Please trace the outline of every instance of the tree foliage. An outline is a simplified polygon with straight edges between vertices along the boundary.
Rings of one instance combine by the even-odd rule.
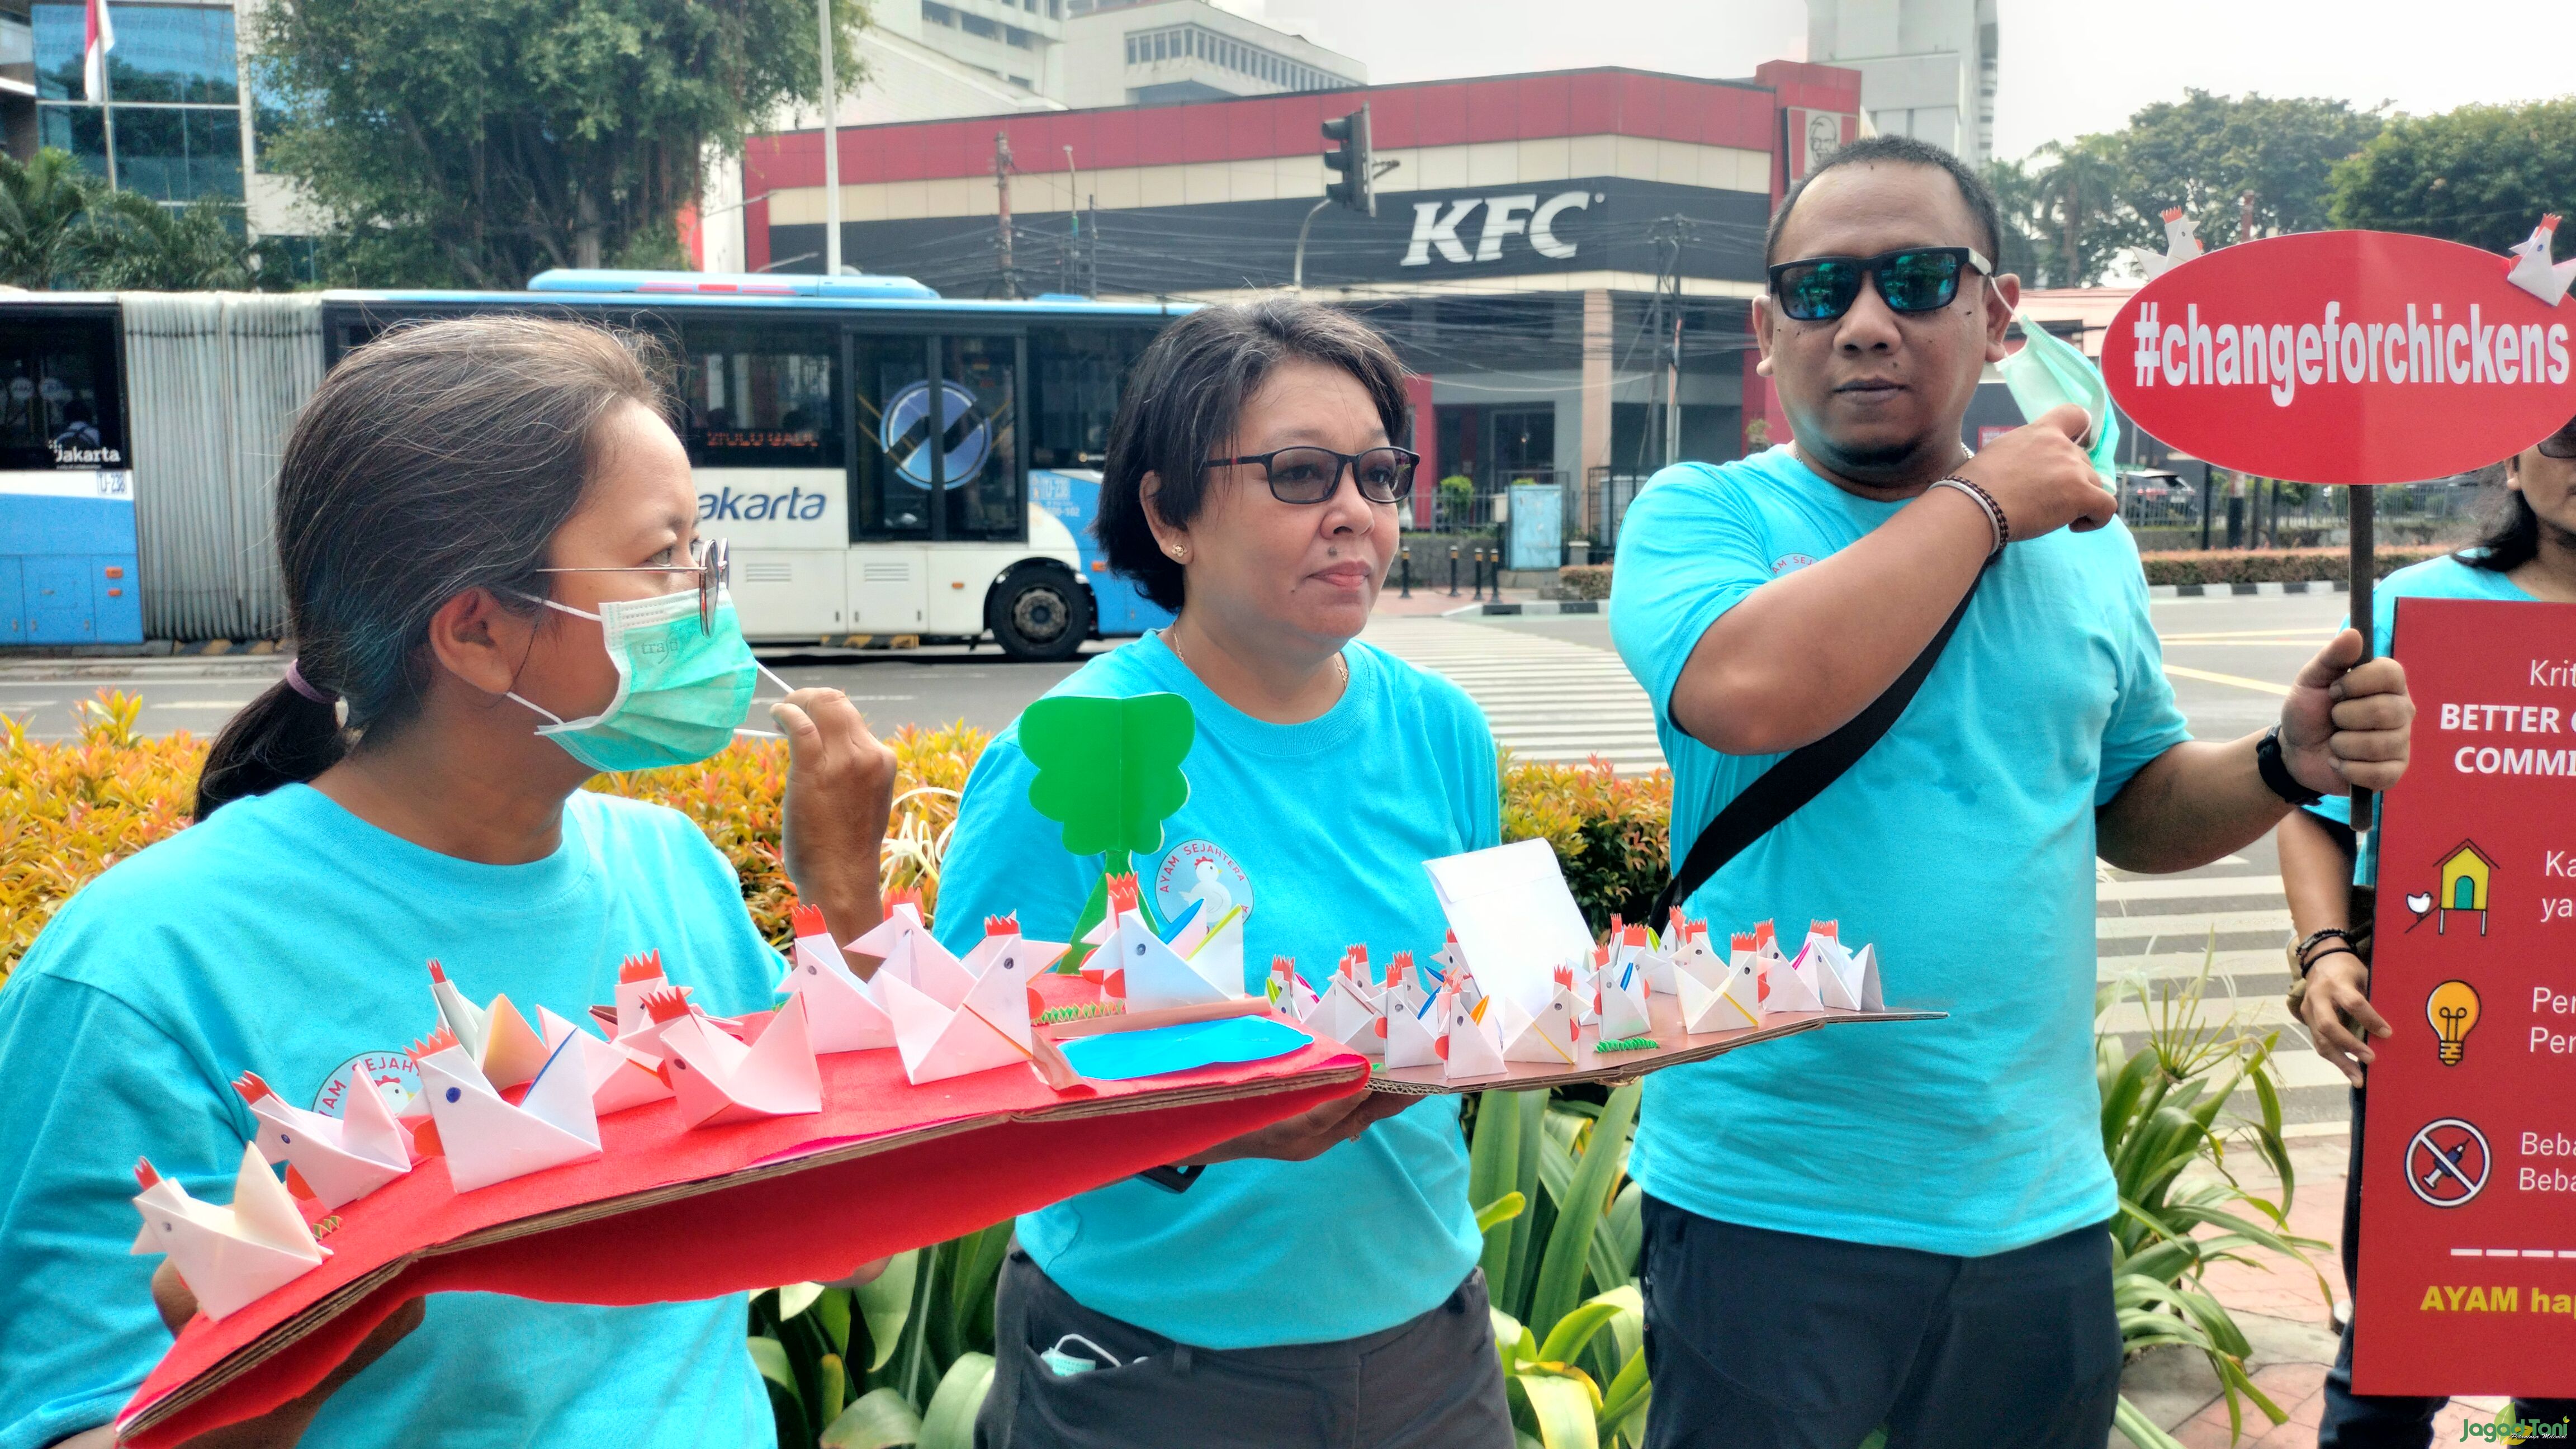
[[[677,252],[674,215],[696,197],[710,150],[733,148],[789,101],[819,96],[818,22],[808,0],[278,0],[245,17],[262,93],[263,167],[294,177],[338,228],[330,269],[341,282],[515,288],[546,267],[668,261]],[[836,73],[844,90],[858,80],[848,46],[865,19],[863,0],[834,0]]]
[[[176,211],[135,192],[111,190],[63,151],[46,147],[24,164],[0,154],[0,283],[36,290],[247,290],[260,283],[251,248],[239,233],[239,210],[206,200]]]
[[[2250,192],[2257,235],[2326,228],[2335,165],[2365,147],[2385,124],[2378,115],[2332,99],[2219,96],[2194,89],[2178,102],[2158,102],[2135,113],[2126,128],[2048,144],[2023,161],[1997,163],[1988,169],[2008,224],[2004,265],[2039,285],[2090,286],[2119,269],[2122,247],[2162,248],[2164,210],[2179,207],[2196,222],[2203,243],[2216,247],[2239,239],[2245,196]]]
[[[2472,105],[2434,116],[2399,118],[2333,172],[2331,217],[2338,226],[2428,234],[2497,252],[2523,240],[2543,212],[2576,215],[2576,96],[2522,106]]]

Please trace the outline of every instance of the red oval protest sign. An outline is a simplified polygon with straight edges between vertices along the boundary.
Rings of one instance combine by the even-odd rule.
[[[2332,231],[2270,238],[2222,248],[2172,268],[2140,289],[2115,316],[2102,349],[2102,368],[2114,398],[2140,429],[2175,448],[2229,469],[2299,482],[2376,485],[2443,477],[2490,464],[2533,444],[2576,416],[2576,299],[2553,305],[2505,280],[2511,258],[2428,237],[2364,231]]]

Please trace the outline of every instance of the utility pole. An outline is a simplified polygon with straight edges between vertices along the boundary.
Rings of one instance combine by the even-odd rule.
[[[824,163],[825,221],[824,270],[826,277],[838,277],[842,271],[842,207],[837,148],[837,92],[834,67],[834,35],[831,16],[831,0],[816,0],[818,17]]]
[[[2240,194],[2240,227],[2237,240],[2241,242],[2252,239],[2254,224],[2255,192],[2249,189]]]
[[[998,200],[998,243],[1002,293],[1005,298],[1016,298],[1018,294],[1014,259],[1009,180],[1012,170],[1012,157],[1006,132],[997,131],[995,138],[994,171]]]
[[[1660,466],[1670,467],[1679,461],[1678,421],[1679,345],[1682,317],[1678,270],[1681,252],[1683,217],[1673,216],[1658,219],[1651,227],[1649,241],[1662,252],[1648,323],[1656,339],[1656,355],[1653,366],[1647,437],[1639,440],[1650,456],[1660,455]],[[1649,439],[1661,446],[1650,446]]]
[[[1079,175],[1073,147],[1067,143],[1062,147],[1069,167],[1068,206],[1069,237],[1060,277],[1059,290],[1068,293],[1073,291],[1076,257],[1081,245],[1081,216],[1079,208],[1073,204],[1072,198],[1079,195]]]
[[[1099,294],[1098,251],[1100,236],[1096,205],[1096,196],[1086,194],[1085,202],[1089,225],[1086,258],[1088,273],[1087,296],[1096,300]]]

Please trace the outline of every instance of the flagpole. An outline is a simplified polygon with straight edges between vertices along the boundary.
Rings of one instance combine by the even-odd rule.
[[[102,50],[100,59],[101,109],[107,171],[107,177],[111,191],[119,189],[117,156],[112,109],[112,85],[106,51]]]

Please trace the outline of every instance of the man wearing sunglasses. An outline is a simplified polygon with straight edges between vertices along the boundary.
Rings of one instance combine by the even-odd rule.
[[[1961,424],[1984,367],[2003,358],[2019,282],[1994,270],[2000,224],[1985,185],[1947,153],[1906,138],[1870,138],[1842,151],[1792,189],[1772,222],[1754,332],[1796,440],[1740,462],[1669,469],[1642,492],[1622,526],[1611,613],[1616,644],[1657,705],[1659,732],[1674,770],[1673,842],[1678,866],[1704,831],[1735,851],[1687,895],[1686,913],[1726,932],[1774,918],[1793,941],[1814,918],[1877,948],[1889,1001],[1947,1011],[1937,1022],[1813,1033],[1649,1076],[1631,1169],[1643,1186],[1649,1366],[1655,1386],[1647,1443],[1845,1448],[1884,1426],[1893,1446],[2101,1446],[2111,1425],[2122,1355],[2106,1229],[2118,1206],[2101,1145],[2093,1056],[2095,856],[2135,871],[2186,870],[2256,840],[2298,802],[2398,778],[2411,709],[2392,661],[2353,668],[2361,639],[2348,633],[2303,669],[2274,731],[2224,744],[2193,742],[2164,678],[2135,547],[2086,455],[2084,410],[2062,406],[1971,456]],[[1867,713],[1858,755],[1794,754]],[[1772,785],[1727,809],[1783,758],[1809,797]]]

